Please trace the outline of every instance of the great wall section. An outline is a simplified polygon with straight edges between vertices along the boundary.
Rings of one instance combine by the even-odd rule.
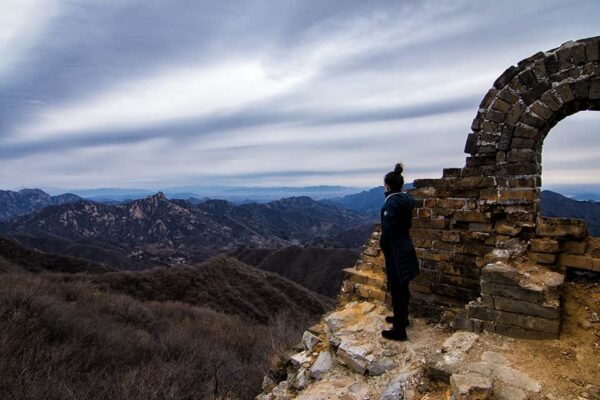
[[[256,398],[261,400],[376,399],[527,399],[600,399],[600,350],[598,346],[600,297],[590,299],[585,311],[593,320],[594,326],[589,335],[591,354],[580,356],[580,349],[570,350],[564,338],[566,273],[570,268],[600,272],[600,238],[589,237],[583,220],[544,217],[540,216],[540,200],[542,148],[545,137],[560,120],[581,110],[600,110],[600,36],[566,43],[555,49],[537,53],[508,68],[495,82],[481,102],[466,142],[465,152],[469,154],[464,167],[444,169],[441,179],[417,179],[411,192],[416,201],[411,232],[421,264],[421,274],[411,283],[412,313],[418,316],[409,329],[409,342],[389,342],[380,337],[389,300],[377,225],[355,266],[347,269],[336,309],[304,334],[302,346],[289,354],[281,370],[265,377],[264,392]],[[564,360],[565,378],[569,368],[581,368],[590,383],[583,380],[577,385],[536,379],[534,372],[544,377],[545,357],[564,357],[570,351],[575,354],[572,365]],[[531,348],[542,363],[519,356],[519,352],[525,354]]]

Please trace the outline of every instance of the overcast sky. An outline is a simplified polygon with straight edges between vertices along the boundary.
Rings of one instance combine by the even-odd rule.
[[[0,189],[49,186],[69,188],[122,187],[156,188],[188,184],[265,186],[346,185],[370,187],[379,185],[383,175],[398,161],[405,162],[407,179],[440,176],[443,167],[463,167],[465,140],[479,103],[495,79],[510,65],[540,50],[549,50],[569,40],[600,35],[600,1],[404,1],[252,0],[248,1],[152,0],[1,0],[0,5]],[[544,153],[544,183],[600,183],[600,113],[586,112],[564,119],[549,135]]]

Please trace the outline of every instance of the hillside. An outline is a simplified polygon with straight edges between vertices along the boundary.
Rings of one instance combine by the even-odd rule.
[[[103,204],[86,201],[47,207],[37,212],[0,223],[0,232],[7,235],[19,237],[22,242],[32,243],[37,242],[47,252],[72,255],[100,262],[107,262],[120,265],[130,260],[130,269],[142,268],[148,264],[162,264],[173,265],[204,260],[221,251],[231,251],[242,245],[265,248],[277,248],[292,244],[303,244],[312,242],[316,238],[331,237],[363,223],[368,219],[364,215],[332,205],[322,204],[307,197],[294,197],[263,204],[247,204],[237,206],[230,202],[222,200],[209,200],[196,204],[183,200],[169,200],[161,193],[142,199],[114,205]]]
[[[0,221],[5,220],[19,216],[26,215],[43,208],[52,205],[58,205],[77,202],[83,199],[76,195],[68,193],[57,196],[52,196],[39,189],[23,189],[19,191],[0,190]]]
[[[259,269],[276,273],[289,279],[313,291],[332,298],[338,294],[344,276],[342,269],[350,267],[354,265],[359,255],[358,251],[347,249],[328,249],[294,246],[290,246],[270,253],[258,265]]]
[[[176,398],[195,399],[252,399],[260,390],[261,374],[275,365],[280,355],[299,341],[303,330],[333,306],[333,302],[275,274],[259,270],[227,256],[218,256],[198,265],[155,269],[142,272],[112,272],[100,274],[29,273],[25,272],[0,274],[0,398],[55,400],[70,398],[121,399],[135,400]],[[37,258],[41,265],[50,265],[49,259],[58,259],[39,253]]]
[[[544,190],[542,193],[541,203],[542,215],[553,217],[559,217],[580,218],[585,220],[590,234],[594,236],[600,236],[600,202],[590,201],[582,201],[574,200],[555,192]]]
[[[272,253],[276,249],[251,248],[242,245],[232,252],[229,253],[229,256],[233,257],[249,265],[258,266],[263,259],[267,256]]]
[[[112,271],[113,269],[104,265],[73,257],[54,255],[45,253],[27,248],[14,240],[0,236],[0,273],[5,272],[36,272],[93,273],[102,273]]]
[[[213,310],[262,322],[266,322],[271,317],[283,311],[288,311],[299,314],[320,315],[334,304],[332,300],[316,294],[297,284],[279,275],[252,267],[232,257],[220,255],[194,266],[163,267],[139,272],[122,271],[93,276],[63,275],[53,277],[53,279],[65,282],[84,280],[99,289],[128,295],[141,301],[175,301],[197,306],[209,307]]]
[[[368,223],[353,227],[334,236],[330,237],[323,237],[315,239],[310,245],[310,247],[331,248],[344,248],[360,250],[360,249],[368,239],[373,231],[374,222]]]

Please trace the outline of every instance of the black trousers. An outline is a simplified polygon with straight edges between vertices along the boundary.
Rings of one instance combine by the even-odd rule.
[[[409,281],[401,282],[397,276],[393,277],[388,276],[388,284],[392,300],[394,319],[393,325],[394,329],[401,329],[406,328],[408,321],[410,296]],[[388,274],[392,276],[396,274]]]
[[[409,306],[410,300],[409,281],[402,281],[399,274],[396,270],[396,264],[392,249],[385,246],[384,253],[386,264],[386,273],[388,289],[392,298],[392,304],[394,319],[393,325],[394,329],[405,329],[408,323]]]

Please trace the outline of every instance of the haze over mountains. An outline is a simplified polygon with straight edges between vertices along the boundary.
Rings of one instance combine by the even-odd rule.
[[[240,246],[255,248],[276,249],[294,245],[328,248],[360,248],[372,230],[372,224],[378,220],[380,207],[383,200],[383,187],[376,187],[367,191],[318,200],[305,196],[283,198],[265,203],[236,204],[227,200],[190,198],[186,200],[169,198],[161,192],[140,199],[115,203],[103,203],[84,199],[74,194],[50,195],[38,189],[27,189],[17,192],[0,190],[0,233],[17,238],[21,244],[47,252],[78,257],[124,269],[138,269],[156,265],[174,265],[186,262],[202,261],[220,252],[232,252]],[[545,215],[584,218],[592,235],[600,232],[598,203],[577,201],[550,191],[542,191],[542,210]]]
[[[168,199],[162,192],[145,198],[113,205],[73,198],[73,202],[38,208],[36,212],[0,222],[0,232],[17,238],[20,242],[47,252],[69,255],[107,263],[122,268],[141,268],[156,264],[173,264],[203,260],[220,252],[232,251],[241,245],[266,248],[278,248],[293,244],[307,245],[322,240],[340,241],[339,235],[349,230],[373,222],[371,218],[359,212],[341,208],[329,203],[318,202],[306,196],[287,198],[263,204],[254,203],[237,205],[225,200],[207,200],[199,202]],[[27,211],[14,212],[18,204],[25,203],[29,207],[29,202],[22,200],[4,208],[18,215]],[[365,242],[349,234],[353,245]],[[29,191],[22,193],[23,197],[29,197]],[[338,244],[343,247],[349,247],[342,243]]]

